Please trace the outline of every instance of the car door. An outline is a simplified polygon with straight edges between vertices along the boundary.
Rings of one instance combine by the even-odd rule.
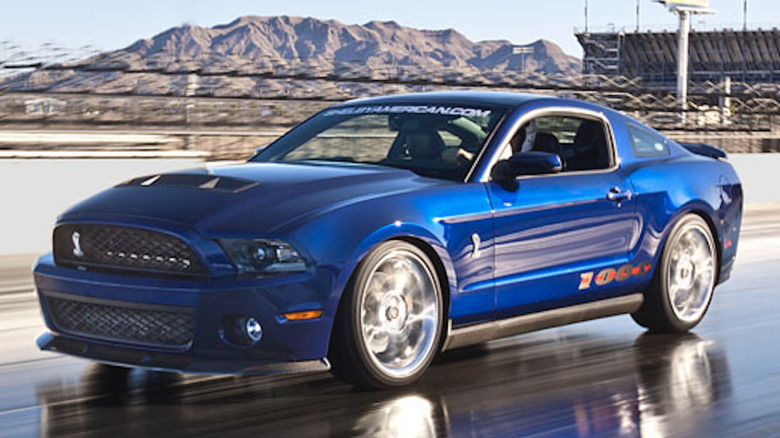
[[[574,133],[543,126],[536,127],[540,132],[555,135],[561,142],[556,151],[563,156],[565,165],[570,169],[556,174],[519,177],[517,191],[508,191],[492,180],[486,185],[494,212],[496,309],[506,315],[604,298],[620,292],[618,274],[622,266],[624,275],[630,244],[636,239],[639,228],[629,180],[620,169],[614,156],[613,137],[608,120],[600,114],[579,110],[573,113],[552,109],[543,116],[567,118],[563,124],[598,123],[604,134],[603,146],[608,160],[596,166],[594,160],[577,161],[571,154],[576,149],[581,127]]]

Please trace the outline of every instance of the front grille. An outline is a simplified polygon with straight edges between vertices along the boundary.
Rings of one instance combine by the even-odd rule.
[[[188,245],[176,237],[163,233],[129,227],[102,225],[63,225],[56,228],[54,234],[54,249],[55,261],[60,264],[123,270],[143,271],[167,274],[205,274],[205,268]]]
[[[181,349],[187,348],[191,343],[193,335],[193,315],[188,309],[184,310],[158,307],[150,308],[124,306],[107,304],[103,301],[99,302],[87,302],[48,296],[46,299],[51,318],[57,330],[63,333],[104,340],[148,346]]]

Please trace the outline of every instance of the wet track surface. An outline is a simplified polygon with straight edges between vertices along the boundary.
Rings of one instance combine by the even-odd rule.
[[[780,290],[780,206],[750,210],[744,225],[737,267],[731,280],[718,288],[707,318],[690,335],[647,335],[626,315],[497,341],[444,354],[419,384],[398,391],[358,392],[327,374],[274,378],[189,376],[141,371],[124,372],[72,358],[37,351],[33,342],[42,325],[31,287],[26,258],[1,258],[0,263],[0,436],[71,435],[122,436],[169,436],[174,434],[228,436],[421,436],[489,437],[500,436],[780,436]]]

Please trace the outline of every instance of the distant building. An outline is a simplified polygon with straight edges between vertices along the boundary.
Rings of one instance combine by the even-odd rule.
[[[64,110],[66,106],[66,102],[58,99],[50,98],[37,98],[24,101],[26,114],[35,115],[49,115],[56,114]]]
[[[708,82],[720,83],[727,77],[736,82],[757,83],[780,83],[780,32],[777,28],[770,30],[752,30],[692,31],[690,37],[690,81],[700,83]],[[674,89],[676,82],[677,60],[677,32],[635,32],[614,31],[593,33],[578,32],[576,36],[584,52],[583,73],[614,76],[641,77],[644,84],[657,88]]]

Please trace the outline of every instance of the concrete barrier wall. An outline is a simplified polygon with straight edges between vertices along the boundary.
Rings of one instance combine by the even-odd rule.
[[[780,153],[766,153],[764,154],[731,154],[728,159],[734,166],[742,182],[745,199],[746,204],[780,203]]]
[[[42,253],[48,251],[51,245],[51,228],[58,215],[72,205],[99,191],[136,176],[179,169],[204,166],[202,162],[197,159],[37,159],[33,160],[0,160],[0,195],[2,202],[0,217],[0,254]],[[747,204],[780,203],[780,154],[733,154],[730,159],[735,166],[742,180]]]

